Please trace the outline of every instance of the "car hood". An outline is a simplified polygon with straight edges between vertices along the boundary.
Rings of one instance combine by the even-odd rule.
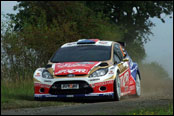
[[[71,74],[78,75],[89,74],[89,72],[93,67],[97,66],[100,62],[65,62],[63,63],[55,63],[53,67],[54,73],[54,75],[66,75]]]

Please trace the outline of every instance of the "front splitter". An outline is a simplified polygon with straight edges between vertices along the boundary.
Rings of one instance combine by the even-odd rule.
[[[96,93],[84,94],[80,94],[66,95],[58,95],[44,94],[34,94],[34,97],[37,98],[83,98],[87,97],[85,98],[92,97],[113,97],[114,95],[114,93],[112,92],[109,92],[105,93]]]

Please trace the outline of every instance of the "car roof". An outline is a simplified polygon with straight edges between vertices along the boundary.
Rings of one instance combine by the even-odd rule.
[[[78,46],[87,45],[94,45],[107,46],[112,46],[112,43],[115,41],[108,41],[96,39],[81,39],[75,42],[65,43],[65,44],[61,46],[61,48],[68,47]]]

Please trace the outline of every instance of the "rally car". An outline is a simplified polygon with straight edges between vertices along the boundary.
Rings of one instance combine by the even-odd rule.
[[[140,76],[140,72],[137,63],[133,62],[124,47],[126,43],[122,42],[107,41],[96,39],[80,39],[79,41],[67,43],[61,46],[55,53],[51,58],[46,66],[47,67],[39,68],[34,72],[33,78],[34,76],[34,95],[35,99],[48,98],[91,98],[108,97],[114,100],[119,101],[122,96],[128,95],[141,96]]]

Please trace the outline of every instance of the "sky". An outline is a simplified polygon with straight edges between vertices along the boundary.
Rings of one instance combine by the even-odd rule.
[[[169,18],[169,16],[165,17],[165,21],[167,22],[163,23],[159,20],[161,19],[156,18],[152,18],[150,19],[156,26],[152,28],[152,32],[154,33],[154,36],[150,35],[149,38],[152,40],[145,44],[144,45],[147,56],[144,61],[147,62],[158,62],[169,74],[172,79],[173,79],[173,15],[172,13],[172,18]],[[1,1],[1,14],[12,13],[16,13],[19,11],[14,11],[12,7],[18,3],[15,1]]]
[[[1,14],[4,13],[4,14],[9,13],[16,13],[18,12],[13,10],[13,6],[17,4],[17,2],[15,1],[1,1]]]
[[[166,23],[162,23],[161,20],[156,18],[150,19],[156,26],[152,28],[152,31],[154,35],[149,36],[150,39],[151,37],[151,41],[144,45],[145,47],[146,52],[147,56],[145,60],[145,62],[151,62],[155,61],[159,63],[169,74],[169,75],[173,80],[173,15],[172,13],[172,18],[169,18],[169,16],[165,17],[165,19]]]

